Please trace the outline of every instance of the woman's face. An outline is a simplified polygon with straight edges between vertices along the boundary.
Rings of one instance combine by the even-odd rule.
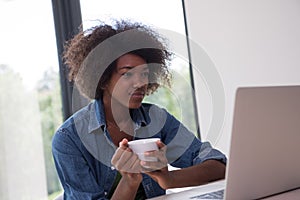
[[[112,103],[118,103],[129,108],[136,108],[140,107],[147,90],[147,86],[149,82],[148,75],[149,77],[149,69],[147,64],[145,60],[137,55],[131,54],[125,54],[118,59],[116,63],[116,69],[113,73],[111,78],[104,92],[104,95],[110,95]]]

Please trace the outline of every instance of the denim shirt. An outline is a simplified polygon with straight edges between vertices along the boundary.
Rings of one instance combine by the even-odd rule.
[[[106,125],[103,104],[102,100],[94,100],[88,105],[77,112],[67,120],[63,124],[57,131],[54,136],[52,142],[52,151],[57,172],[64,190],[64,199],[106,199],[113,185],[117,172],[111,164],[111,159],[117,147],[113,144]],[[175,167],[183,168],[198,164],[210,159],[218,160],[226,164],[226,156],[214,148],[207,142],[202,142],[197,138],[173,116],[164,109],[154,105],[143,103],[141,107],[130,111],[130,115],[135,125],[134,140],[144,138],[160,138],[163,143],[167,145],[167,150],[166,155],[169,164]],[[143,174],[142,184],[144,188],[147,198],[150,198],[165,194],[165,190],[160,187],[159,184],[147,175]]]

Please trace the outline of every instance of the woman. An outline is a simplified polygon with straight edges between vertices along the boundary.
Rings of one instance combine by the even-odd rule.
[[[166,189],[178,187],[193,186],[224,178],[226,158],[222,153],[211,147],[209,143],[201,141],[197,138],[174,117],[165,110],[154,105],[142,103],[145,96],[151,94],[161,85],[169,85],[171,76],[167,66],[171,56],[164,43],[164,39],[151,29],[145,25],[123,21],[116,21],[114,25],[101,24],[77,35],[65,46],[64,59],[70,70],[69,76],[75,83],[81,94],[93,100],[90,104],[80,110],[63,123],[54,136],[52,145],[54,159],[57,171],[64,190],[64,199],[145,199],[165,194]],[[142,138],[161,138],[157,143],[159,151],[146,152],[145,156],[158,157],[157,161],[153,162],[140,161],[128,146],[128,141]],[[169,171],[168,164],[181,169]]]

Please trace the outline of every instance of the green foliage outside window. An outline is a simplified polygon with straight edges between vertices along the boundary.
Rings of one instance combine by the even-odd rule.
[[[61,187],[57,175],[55,168],[51,150],[51,144],[52,138],[57,129],[62,123],[62,108],[61,97],[58,73],[52,70],[49,70],[44,73],[43,79],[38,82],[37,88],[39,99],[39,105],[41,116],[42,133],[43,137],[44,150],[45,162],[47,181],[48,194],[50,195],[49,199],[52,199],[51,194],[55,194],[61,190]]]

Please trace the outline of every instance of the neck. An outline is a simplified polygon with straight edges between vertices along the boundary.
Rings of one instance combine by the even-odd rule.
[[[106,121],[110,136],[111,136],[113,142],[117,147],[119,143],[123,138],[127,138],[130,142],[133,138],[134,131],[133,129],[133,125],[131,122],[131,118],[129,112],[129,108],[119,103],[119,102],[112,98],[108,98],[108,97],[104,95],[103,97],[103,101],[105,114]]]
[[[106,120],[113,123],[117,124],[121,123],[125,121],[128,122],[129,119],[131,119],[129,111],[129,108],[123,105],[114,99],[110,96],[104,95],[103,97],[103,101],[105,114]]]

